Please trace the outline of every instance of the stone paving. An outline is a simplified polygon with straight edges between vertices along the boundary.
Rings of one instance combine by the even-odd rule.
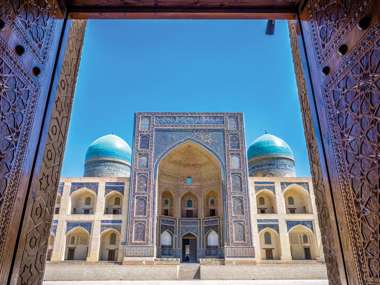
[[[328,285],[328,280],[222,280],[224,281],[216,280],[193,280],[191,281],[46,281],[42,284],[47,285]]]
[[[69,262],[65,263],[48,263],[46,266],[44,281],[97,281],[97,282],[110,280],[133,281],[140,281],[149,280],[158,282],[161,280],[184,280],[191,279],[181,275],[181,267],[186,265],[177,266],[173,265],[138,266],[104,263],[76,263]],[[299,264],[269,264],[229,266],[222,265],[212,265],[200,266],[200,270],[198,276],[201,280],[285,280],[327,280],[326,268],[324,264],[313,262],[304,262]],[[153,284],[151,283],[124,283],[127,284]],[[208,285],[213,283],[204,283]],[[161,283],[152,283],[155,284],[163,284]]]

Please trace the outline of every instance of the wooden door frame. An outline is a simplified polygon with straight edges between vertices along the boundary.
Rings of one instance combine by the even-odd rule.
[[[374,1],[352,14],[345,4],[357,8],[360,1],[331,0],[329,4],[319,0],[304,0],[294,6],[285,7],[271,6],[234,6],[230,3],[219,7],[202,6],[206,0],[185,7],[173,5],[168,7],[157,5],[141,7],[125,6],[121,7],[111,6],[119,1],[108,0],[100,2],[110,7],[67,5],[65,0],[44,0],[45,6],[37,6],[34,0],[26,0],[17,8],[6,0],[1,0],[2,7],[12,7],[13,11],[0,12],[1,17],[6,17],[6,21],[0,22],[0,36],[7,41],[0,50],[0,57],[4,66],[0,78],[5,74],[5,69],[30,88],[30,98],[39,97],[33,110],[36,114],[33,123],[35,127],[25,139],[24,144],[17,144],[17,159],[22,165],[15,169],[17,174],[5,190],[16,195],[9,198],[9,203],[15,210],[7,216],[2,215],[6,222],[12,222],[12,228],[6,223],[0,224],[8,231],[0,245],[7,245],[8,254],[1,256],[0,278],[1,284],[36,284],[42,282],[47,244],[68,127],[85,26],[84,21],[71,21],[77,19],[100,18],[165,19],[290,19],[290,32],[294,63],[311,168],[315,189],[325,255],[330,283],[334,285],[345,284],[378,284],[379,278],[370,274],[368,266],[359,262],[366,254],[359,243],[360,236],[354,234],[351,227],[358,231],[358,222],[353,213],[342,212],[342,207],[354,202],[353,198],[345,198],[341,193],[345,191],[354,192],[351,186],[343,185],[338,179],[344,172],[342,166],[348,163],[342,159],[342,153],[335,154],[340,139],[333,135],[327,108],[333,109],[332,103],[324,103],[322,96],[329,96],[321,87],[329,79],[337,81],[338,77],[333,77],[356,59],[353,52],[350,60],[333,54],[346,40],[348,48],[357,49],[358,56],[365,56],[362,46],[375,48],[379,36],[377,22],[379,18]],[[41,53],[34,45],[39,39],[31,30],[31,26],[24,26],[17,18],[26,12],[36,17],[33,24],[44,28],[46,40],[41,43],[49,53]],[[363,15],[369,11],[371,15],[371,29],[362,33],[353,27],[360,19],[356,14]],[[326,47],[320,48],[318,40],[326,35],[311,35],[316,25],[332,33]],[[339,20],[348,18],[347,24],[332,30],[329,12],[332,8]],[[23,39],[28,48],[26,55],[14,54],[20,52],[18,39]],[[29,151],[21,157],[20,151]],[[342,238],[341,232],[349,234]],[[44,18],[45,12],[47,21],[37,18]],[[359,83],[365,79],[358,78]],[[13,167],[13,160],[9,165]],[[76,3],[85,3],[80,0]]]

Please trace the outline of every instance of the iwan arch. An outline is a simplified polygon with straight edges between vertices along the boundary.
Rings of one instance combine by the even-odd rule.
[[[0,283],[36,284],[42,280],[44,258],[49,245],[48,240],[63,153],[83,36],[84,23],[64,19],[105,18],[282,18],[293,20],[290,28],[297,81],[315,189],[325,255],[331,284],[379,284],[379,220],[378,127],[379,85],[379,1],[312,0],[300,1],[145,1],[66,1],[43,0],[37,3],[33,0],[17,1],[3,0],[0,7],[0,34],[1,122],[0,223],[2,236],[0,242]],[[13,100],[16,93],[20,101]]]
[[[178,257],[185,261],[189,260],[196,261],[211,252],[207,247],[207,237],[211,230],[217,234],[219,246],[212,245],[213,255],[236,258],[255,257],[251,231],[246,160],[242,118],[241,114],[225,113],[140,113],[136,114],[135,141],[133,147],[133,162],[132,169],[127,233],[126,258],[157,256],[157,245],[160,249],[160,237],[165,231],[172,235],[173,248],[172,257]],[[191,233],[191,239],[186,237]]]
[[[158,162],[157,188],[158,198],[158,230],[157,247],[160,251],[157,256],[177,257],[185,261],[196,261],[200,258],[208,256],[217,257],[223,256],[223,243],[222,221],[226,218],[223,214],[225,189],[225,178],[221,162],[207,149],[199,143],[192,140],[187,140],[178,144],[168,151],[164,157]],[[186,177],[185,182],[180,178]],[[189,234],[193,237],[187,238]]]

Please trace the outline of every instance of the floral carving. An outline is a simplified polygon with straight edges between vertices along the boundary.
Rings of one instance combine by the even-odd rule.
[[[290,21],[289,25],[289,29],[291,40],[293,59],[296,76],[299,98],[302,110],[303,122],[307,146],[310,165],[313,181],[314,190],[317,208],[322,241],[327,268],[328,277],[331,284],[338,285],[342,284],[341,279],[339,275],[337,250],[339,242],[338,240],[338,236],[333,234],[334,230],[331,217],[335,213],[331,213],[332,209],[332,205],[327,202],[327,196],[330,190],[323,178],[324,176],[321,167],[320,155],[316,138],[314,126],[312,120],[310,107],[307,95],[305,78],[303,73],[297,40],[296,25]]]
[[[369,6],[369,1],[335,0],[315,0],[313,1],[308,1],[308,5],[307,7],[309,15],[313,20],[311,24],[315,49],[319,62],[322,63],[326,62],[333,54],[344,39],[344,35],[351,30],[365,13]]]
[[[65,53],[64,59],[57,89],[57,93],[49,126],[45,135],[46,142],[43,149],[38,150],[43,152],[43,157],[40,168],[36,169],[39,178],[33,180],[31,188],[31,194],[28,198],[28,207],[26,211],[26,218],[23,230],[21,234],[25,242],[20,245],[22,254],[19,258],[19,276],[21,284],[34,284],[42,282],[44,266],[48,240],[58,184],[70,115],[78,68],[85,26],[85,22],[74,22],[71,29],[70,38]]]
[[[17,70],[10,59],[3,53],[0,59],[0,157],[0,232],[2,233],[0,239],[0,260],[2,260],[6,236],[9,228],[11,212],[12,212],[18,190],[21,167],[29,134],[29,130],[32,123],[32,111],[35,106],[35,98],[37,95],[36,87],[25,79],[21,74],[16,72]]]
[[[380,238],[380,221],[378,217],[380,206],[380,176],[379,172],[380,134],[379,124],[380,118],[379,108],[380,104],[380,24],[360,43],[365,49],[358,49],[347,61],[352,64],[339,71],[325,87],[325,98],[331,108],[329,114],[329,122],[333,132],[334,150],[337,166],[341,189],[340,189],[344,202],[347,222],[350,226],[350,237],[353,251],[357,255],[356,266],[363,284],[378,284],[380,280],[379,260],[380,250],[378,242]]]
[[[23,41],[30,49],[36,57],[41,63],[45,63],[48,53],[48,49],[50,45],[55,25],[54,17],[59,13],[57,2],[53,0],[34,0],[22,1],[18,0],[16,1],[6,0],[0,9],[0,15],[2,19],[6,19],[23,39]]]

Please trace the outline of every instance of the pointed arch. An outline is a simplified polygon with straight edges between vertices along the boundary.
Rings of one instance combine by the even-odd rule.
[[[218,162],[220,170],[223,171],[223,165],[224,165],[223,161],[214,150],[213,150],[201,142],[196,140],[192,138],[186,138],[186,139],[179,141],[170,147],[156,158],[155,167],[157,173],[157,169],[158,170],[160,162],[166,158],[172,151],[184,145],[191,144],[192,144],[198,147],[205,152],[212,156],[214,160]]]
[[[312,209],[310,193],[303,187],[297,184],[292,184],[288,186],[283,190],[283,196],[285,201],[286,209],[287,213],[293,214],[300,213],[312,213]]]
[[[70,194],[70,205],[69,209],[71,214],[92,214],[96,211],[95,210],[97,195],[94,191],[87,188],[82,188],[75,191]]]
[[[106,194],[105,197],[105,202],[104,213],[107,214],[112,214],[116,215],[117,214],[121,214],[122,212],[123,196],[120,192],[116,191],[112,191]]]
[[[120,242],[121,236],[119,231],[113,228],[107,228],[107,229],[101,232],[100,240],[100,244],[99,259],[105,261],[117,261],[119,256],[119,252]]]
[[[73,228],[66,233],[66,245],[65,260],[86,260],[88,255],[89,244],[90,238],[90,234],[86,229],[81,226],[78,226]]]
[[[271,191],[267,189],[263,189],[261,190],[256,192],[257,213],[260,214],[265,214],[269,213],[269,214],[273,213],[277,213],[276,200],[275,194]]]
[[[172,247],[173,243],[173,237],[171,233],[167,230],[165,230],[165,231],[161,233],[160,240],[161,246],[167,246]]]
[[[279,233],[275,230],[274,229],[269,227],[265,227],[259,231],[259,235],[260,247],[262,259],[267,260],[277,260],[281,258],[281,245]]]
[[[318,250],[316,242],[316,237],[313,231],[309,228],[303,225],[299,224],[290,228],[289,233],[289,237],[291,253],[292,259],[296,260],[300,260],[317,259],[318,257]]]
[[[207,247],[218,247],[219,245],[219,236],[217,232],[213,230],[210,230],[207,235]]]

